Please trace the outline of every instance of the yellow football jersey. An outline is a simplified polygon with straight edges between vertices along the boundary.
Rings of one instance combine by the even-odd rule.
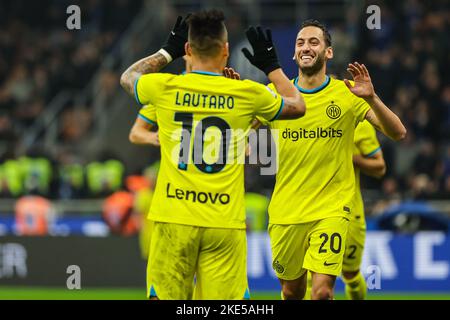
[[[292,81],[302,94],[306,104],[306,113],[304,117],[295,120],[279,121],[274,121],[268,124],[278,148],[276,183],[269,207],[269,224],[295,224],[308,222],[336,216],[350,217],[351,203],[355,190],[355,183],[352,159],[354,130],[358,122],[363,121],[370,107],[363,99],[357,97],[350,92],[343,81],[327,77],[325,82],[318,88],[310,90],[301,89],[298,85],[298,77]]]
[[[275,120],[281,112],[283,105],[283,99],[267,87],[249,80],[240,81],[226,78],[219,74],[197,71],[182,75],[177,75],[160,73],[143,75],[135,84],[136,99],[142,104],[151,104],[155,106],[158,123],[161,148],[161,163],[154,196],[149,214],[150,220],[206,227],[245,229],[244,175],[243,165],[245,158],[245,139],[250,129],[252,120],[257,116],[270,120]]]
[[[360,154],[366,157],[370,157],[374,155],[381,150],[381,148],[377,137],[375,128],[366,120],[358,124],[355,130],[354,139],[354,145],[353,154]],[[353,206],[353,215],[360,217],[360,221],[365,222],[364,209],[364,205],[362,196],[360,188],[360,169],[354,165],[355,179],[355,194]]]
[[[138,117],[150,124],[153,125],[157,125],[156,110],[156,109],[153,105],[149,104],[148,104],[144,106],[139,110],[139,112]]]

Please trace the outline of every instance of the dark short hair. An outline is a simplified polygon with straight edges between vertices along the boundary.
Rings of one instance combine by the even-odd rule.
[[[302,24],[300,29],[302,29],[309,26],[313,26],[318,28],[322,30],[324,39],[328,47],[332,45],[331,35],[330,34],[326,26],[318,21],[319,20],[309,19],[305,21]]]
[[[223,12],[219,10],[213,9],[198,12],[191,15],[187,21],[189,25],[189,43],[194,53],[195,53],[201,56],[214,56],[219,53],[220,49],[227,38],[227,31],[224,23],[225,17]]]

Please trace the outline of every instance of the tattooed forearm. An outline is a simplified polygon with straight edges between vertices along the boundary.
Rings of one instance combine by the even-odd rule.
[[[141,75],[145,74],[158,72],[169,63],[167,60],[161,53],[158,52],[148,57],[143,59],[142,59],[135,63],[126,70],[122,75],[120,81],[121,86],[131,95],[134,95],[134,86],[135,82]]]

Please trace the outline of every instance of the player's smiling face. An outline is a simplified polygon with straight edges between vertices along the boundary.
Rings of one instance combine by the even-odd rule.
[[[295,59],[302,72],[308,75],[314,74],[321,70],[324,64],[327,60],[332,58],[332,51],[331,47],[328,47],[324,38],[323,32],[320,28],[313,26],[309,26],[301,29],[297,36],[295,50]]]

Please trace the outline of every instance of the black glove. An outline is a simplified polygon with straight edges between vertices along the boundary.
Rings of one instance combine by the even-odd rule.
[[[277,56],[276,49],[273,43],[272,39],[271,30],[267,28],[265,35],[261,27],[258,26],[257,28],[251,26],[246,30],[246,35],[253,49],[253,56],[247,48],[243,48],[242,51],[243,53],[252,64],[261,70],[267,75],[272,71],[281,67]]]
[[[162,47],[162,49],[166,50],[174,60],[185,55],[185,44],[188,40],[188,25],[186,21],[190,15],[189,13],[184,20],[179,15],[173,29],[170,34],[166,42]]]

